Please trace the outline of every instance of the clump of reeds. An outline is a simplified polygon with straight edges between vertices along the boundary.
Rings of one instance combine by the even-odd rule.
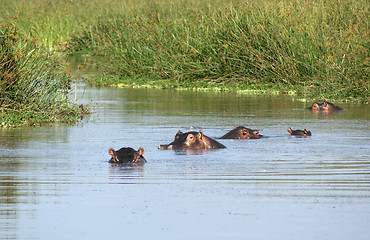
[[[13,24],[17,17],[15,17],[7,23],[1,23],[0,28],[0,127],[9,127],[21,125],[36,125],[45,122],[74,122],[87,109],[82,109],[69,103],[68,96],[69,81],[67,76],[63,71],[62,61],[43,47],[34,39],[21,37],[15,24]]]

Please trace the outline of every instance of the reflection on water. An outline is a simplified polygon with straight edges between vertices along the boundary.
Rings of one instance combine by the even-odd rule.
[[[90,119],[73,126],[46,126],[38,128],[0,129],[0,239],[109,239],[125,235],[129,238],[142,239],[247,239],[366,239],[370,232],[368,228],[370,221],[370,136],[368,106],[359,104],[339,104],[345,111],[328,115],[314,114],[303,109],[311,104],[292,100],[284,96],[259,96],[228,93],[196,92],[140,89],[90,88],[78,85],[79,102],[90,105],[92,99],[93,113]],[[220,137],[234,127],[240,125],[259,130],[265,137],[260,139],[240,140],[216,139],[228,148],[198,152],[158,150],[158,145],[171,142],[177,131],[202,130],[206,135],[215,138]],[[113,165],[109,163],[108,148],[132,147],[136,149],[143,146],[148,163],[143,166]],[[311,130],[312,136],[304,138],[291,137],[287,131],[288,127]]]

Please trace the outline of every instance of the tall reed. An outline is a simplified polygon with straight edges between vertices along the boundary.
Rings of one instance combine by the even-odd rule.
[[[305,1],[301,0],[281,1],[219,1],[217,6],[208,2],[190,1],[150,1],[146,6],[141,6],[112,15],[99,17],[96,24],[71,35],[70,50],[80,50],[85,49],[109,56],[110,61],[105,66],[108,75],[115,76],[122,79],[137,76],[175,80],[183,82],[205,82],[218,83],[235,82],[245,85],[258,83],[271,87],[297,90],[300,94],[316,98],[349,100],[358,99],[368,102],[369,84],[368,78],[369,70],[368,59],[369,40],[368,23],[369,9],[366,1],[340,1]]]
[[[61,63],[62,61],[56,57],[56,55],[49,52],[42,46],[38,45],[37,40],[28,38],[21,38],[15,23],[17,21],[16,17],[8,23],[2,23],[0,27],[0,111],[0,127],[11,127],[21,125],[36,125],[42,122],[74,122],[80,117],[83,109],[69,103],[68,96],[69,81],[68,77],[63,71],[64,67]]]
[[[81,52],[93,55],[104,55],[110,60],[101,62],[104,70],[104,78],[96,79],[95,82],[120,82],[129,79],[162,79],[167,81],[166,85],[197,86],[220,86],[240,88],[259,88],[292,90],[305,97],[319,99],[328,99],[369,102],[369,5],[366,0],[341,0],[325,1],[303,0],[285,0],[281,1],[269,0],[215,0],[211,1],[181,0],[84,0],[68,1],[36,0],[32,1],[20,0],[16,1],[4,0],[9,7],[0,9],[0,18],[18,13],[20,17],[17,25],[20,33],[31,38],[39,38],[39,42],[50,51],[64,51],[70,54]]]

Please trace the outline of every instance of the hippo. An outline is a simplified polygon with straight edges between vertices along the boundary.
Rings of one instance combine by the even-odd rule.
[[[263,136],[261,135],[260,135],[258,130],[254,130],[241,126],[236,127],[234,126],[233,130],[232,130],[221,137],[220,139],[258,139]]]
[[[143,164],[147,161],[146,160],[143,155],[144,151],[144,150],[141,146],[137,151],[130,147],[124,147],[116,151],[112,148],[109,148],[109,149],[108,153],[113,157],[108,161],[111,163],[138,163]]]
[[[178,131],[174,138],[174,141],[167,145],[161,145],[157,148],[159,149],[163,149],[184,150],[194,150],[211,149],[226,148],[224,145],[211,138],[208,137],[201,132],[203,131],[195,132],[197,131],[192,131],[184,133],[182,131]]]
[[[324,102],[322,104],[321,111],[324,112],[334,112],[343,110],[344,109],[332,103],[328,102],[324,100]]]
[[[344,109],[332,103],[328,102],[325,100],[324,99],[323,103],[314,102],[311,107],[305,108],[313,112],[322,112],[326,113],[331,112],[335,112],[343,110]]]
[[[307,131],[306,129],[302,130],[292,130],[290,127],[287,129],[288,131],[291,135],[300,136],[305,136],[303,137],[311,136],[311,131]]]
[[[309,110],[313,112],[319,112],[321,109],[321,107],[323,103],[314,102],[311,107],[306,108],[306,110]]]

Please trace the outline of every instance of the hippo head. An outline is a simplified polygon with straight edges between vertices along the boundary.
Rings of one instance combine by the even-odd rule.
[[[306,131],[308,130],[304,129],[301,135],[306,136],[311,136],[311,131]]]
[[[321,109],[323,112],[328,112],[333,110],[333,104],[329,103],[325,100],[324,100],[322,104]]]
[[[178,132],[175,136],[174,141],[169,145],[168,149],[199,149],[204,148],[203,138],[203,134],[202,131],[197,132],[193,131],[185,133],[181,132],[183,131],[178,131]]]
[[[184,148],[195,148],[195,149],[199,148],[203,148],[204,144],[203,143],[203,135],[202,131],[197,132],[199,133],[193,132],[188,132],[184,143],[183,144]]]
[[[234,127],[234,130],[236,130],[240,133],[238,134],[240,138],[241,139],[259,139],[260,137],[259,131],[258,130],[254,130],[246,128],[242,126],[238,126],[240,127]]]
[[[143,155],[144,151],[144,150],[141,146],[137,151],[132,148],[128,147],[126,148],[122,148],[117,151],[110,147],[108,152],[111,156],[111,160],[110,158],[109,162],[114,163],[144,163],[147,161],[146,160]]]
[[[178,131],[174,138],[174,141],[172,142],[168,145],[161,145],[157,148],[162,149],[184,150],[189,150],[189,149],[193,150],[217,148],[225,148],[225,146],[224,146],[218,142],[204,135],[202,131],[197,132],[193,131],[184,133],[182,131]]]
[[[322,112],[334,112],[339,111],[344,109],[340,107],[335,105],[335,104],[328,102],[325,100],[324,101],[322,104],[321,109]]]
[[[221,137],[221,139],[258,139],[262,137],[262,135],[260,135],[258,130],[254,130],[247,128],[243,126],[237,126],[239,127],[234,126],[232,130],[226,134]]]
[[[318,102],[314,102],[310,108],[310,111],[311,109],[314,113],[315,112],[321,111],[321,106]]]
[[[288,132],[292,135],[299,136],[308,137],[306,136],[311,136],[311,131],[307,131],[306,129],[302,130],[292,130],[289,126],[288,130],[287,128]]]
[[[324,99],[323,103],[314,102],[311,107],[306,108],[307,110],[311,110],[312,112],[316,113],[320,112],[325,113],[333,112],[342,110],[344,109],[340,107],[335,105],[335,104],[328,102],[325,100]]]

